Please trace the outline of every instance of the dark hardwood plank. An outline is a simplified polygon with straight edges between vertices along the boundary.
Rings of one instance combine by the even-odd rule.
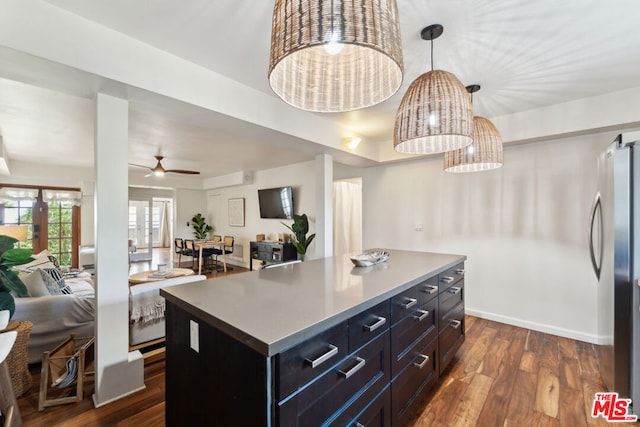
[[[493,381],[492,378],[478,373],[472,380],[454,414],[449,424],[462,427],[466,426],[473,427],[478,425],[477,422],[482,406],[477,403],[486,401],[490,389]]]

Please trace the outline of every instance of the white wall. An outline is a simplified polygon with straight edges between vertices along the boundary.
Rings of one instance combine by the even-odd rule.
[[[596,186],[595,168],[597,155],[614,137],[614,132],[509,147],[505,149],[505,166],[495,171],[459,175],[442,172],[442,156],[360,170],[336,167],[336,177],[363,176],[363,247],[383,247],[463,254],[468,257],[465,294],[468,312],[496,320],[593,342],[596,341],[596,280],[590,265],[587,239],[588,217]]]
[[[254,172],[252,184],[207,190],[207,198],[223,204],[222,209],[210,205],[207,209],[207,218],[215,218],[214,212],[222,212],[222,218],[212,221],[216,234],[234,236],[236,245],[242,245],[242,258],[234,257],[228,258],[233,264],[249,267],[249,241],[255,241],[257,234],[265,234],[267,240],[278,240],[278,233],[291,233],[281,222],[292,224],[292,220],[260,219],[258,200],[258,189],[286,186],[292,186],[294,201],[294,213],[299,214],[306,213],[309,218],[310,233],[315,232],[316,210],[315,201],[316,188],[315,161],[310,161],[272,169]],[[227,204],[229,198],[245,198],[245,227],[229,226]],[[305,259],[312,259],[317,258],[315,243],[311,243]]]
[[[193,238],[193,228],[187,225],[196,213],[201,213],[205,216],[207,209],[207,196],[205,191],[201,190],[177,189],[175,194],[175,222],[174,237]]]

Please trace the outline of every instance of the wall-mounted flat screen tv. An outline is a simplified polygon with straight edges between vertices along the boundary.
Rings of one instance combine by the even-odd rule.
[[[292,188],[289,186],[283,187],[264,189],[258,189],[260,217],[265,218],[292,219],[294,208],[293,203]]]

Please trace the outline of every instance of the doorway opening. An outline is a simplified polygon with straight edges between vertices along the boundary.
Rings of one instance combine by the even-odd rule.
[[[152,197],[146,199],[138,198],[129,200],[128,232],[129,246],[129,256],[130,262],[152,262],[154,258],[162,258],[161,253],[167,253],[171,251],[173,230],[172,231],[173,217],[173,198]]]
[[[339,255],[349,253],[360,253],[362,250],[362,178],[353,178],[333,182],[333,255]]]

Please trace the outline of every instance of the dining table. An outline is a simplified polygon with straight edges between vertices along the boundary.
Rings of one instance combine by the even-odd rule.
[[[202,261],[203,249],[208,248],[217,248],[221,250],[222,254],[223,270],[226,274],[227,273],[225,244],[224,241],[215,241],[194,241],[194,247],[199,251],[198,264],[198,275],[200,275],[202,270]]]

